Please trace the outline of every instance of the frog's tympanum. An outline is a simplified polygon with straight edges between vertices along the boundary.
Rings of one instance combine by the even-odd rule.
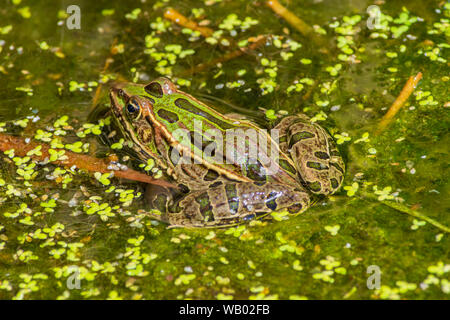
[[[146,85],[130,84],[118,84],[113,86],[110,91],[112,113],[125,137],[141,160],[153,159],[158,167],[165,172],[167,178],[175,182],[180,187],[177,192],[159,191],[147,192],[151,207],[162,211],[158,218],[174,226],[203,227],[230,226],[263,216],[275,210],[285,209],[292,214],[297,214],[310,206],[315,195],[330,195],[337,191],[342,184],[345,167],[343,160],[331,136],[319,125],[311,123],[305,115],[286,116],[269,130],[241,117],[222,114],[186,93],[181,91],[167,78],[159,78]]]

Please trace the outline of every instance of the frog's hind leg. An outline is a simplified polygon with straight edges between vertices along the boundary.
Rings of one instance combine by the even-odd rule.
[[[288,141],[290,132],[289,130],[292,125],[298,122],[303,122],[307,121],[308,117],[301,115],[297,116],[287,116],[283,118],[281,118],[278,122],[273,128],[274,130],[278,130],[279,142],[279,146],[281,151],[285,153],[289,154],[289,152]]]
[[[326,130],[314,123],[311,123],[305,115],[299,116],[290,116],[283,119],[280,122],[275,128],[280,130],[279,137],[279,143],[281,151],[290,153],[291,157],[294,161],[302,183],[312,192],[318,194],[331,194],[337,191],[342,184],[345,170],[345,165],[333,139]]]
[[[305,189],[279,184],[270,183],[256,184],[252,182],[247,182],[243,183],[228,183],[205,190],[196,191],[189,193],[184,197],[175,203],[169,210],[167,215],[170,225],[176,226],[193,227],[225,227],[243,223],[256,218],[261,218],[272,211],[286,209],[292,213],[297,213],[304,210],[310,206],[310,196]]]

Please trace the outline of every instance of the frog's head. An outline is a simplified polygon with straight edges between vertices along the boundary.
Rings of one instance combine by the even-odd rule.
[[[110,92],[111,107],[115,117],[121,122],[134,122],[153,114],[153,106],[158,102],[163,101],[164,97],[176,92],[177,90],[175,85],[167,78],[159,78],[146,85],[144,85],[129,83],[116,83],[111,87]]]
[[[112,114],[116,120],[119,128],[125,138],[129,141],[133,142],[134,148],[141,158],[155,157],[156,153],[156,148],[154,138],[154,131],[155,127],[154,118],[154,106],[163,99],[164,95],[177,91],[175,85],[167,79],[163,78],[159,78],[146,85],[142,85],[130,83],[114,83],[110,89],[111,108]]]
[[[111,110],[116,119],[122,124],[126,122],[132,122],[140,119],[142,115],[143,110],[149,107],[152,101],[146,99],[141,95],[145,92],[141,86],[133,84],[123,83],[115,83],[110,89]]]

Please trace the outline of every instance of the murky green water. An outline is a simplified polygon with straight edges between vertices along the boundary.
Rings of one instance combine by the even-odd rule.
[[[449,237],[443,230],[389,207],[386,202],[397,202],[449,227],[449,75],[448,49],[450,6],[442,1],[390,1],[386,4],[377,3],[383,14],[379,21],[366,12],[371,1],[301,1],[282,1],[288,8],[312,26],[325,39],[326,45],[316,45],[274,14],[262,1],[126,1],[55,1],[7,0],[0,10],[0,120],[3,133],[16,135],[67,144],[83,141],[88,154],[100,157],[116,152],[100,142],[95,134],[76,136],[87,122],[96,123],[89,117],[96,88],[111,79],[144,82],[161,75],[169,76],[180,84],[182,89],[196,96],[211,96],[256,113],[259,108],[307,113],[334,134],[348,166],[343,190],[298,216],[285,221],[258,222],[234,228],[201,230],[170,229],[137,212],[142,205],[140,184],[112,178],[106,187],[89,174],[64,172],[51,163],[33,165],[8,153],[0,156],[0,299],[80,298],[93,299],[117,298],[134,299],[263,299],[448,299],[450,291]],[[186,16],[234,39],[233,43],[214,44],[218,39],[206,39],[163,19],[163,11],[171,6]],[[408,78],[421,71],[423,78],[414,93],[389,127],[379,136],[374,136],[374,130]],[[270,44],[191,76],[185,71],[237,49],[236,43],[260,35],[273,35]],[[78,4],[81,10],[81,30],[68,30],[64,13],[70,4]],[[369,289],[367,283],[374,283],[375,273],[366,273],[370,265],[381,270],[380,289]],[[68,116],[67,125],[54,123],[64,115]],[[107,99],[102,98],[99,106],[105,106]],[[369,30],[368,23],[380,27]]]

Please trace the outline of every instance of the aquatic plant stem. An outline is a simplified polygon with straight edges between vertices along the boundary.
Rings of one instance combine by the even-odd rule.
[[[218,58],[213,60],[206,63],[202,63],[192,68],[182,72],[180,76],[193,75],[218,64],[218,63],[222,63],[236,58],[241,56],[250,51],[256,50],[259,47],[266,43],[268,36],[261,35],[255,38],[250,38],[249,41],[253,43],[244,48],[240,48],[234,51],[228,53]]]
[[[293,27],[297,30],[303,35],[307,37],[311,35],[315,30],[285,7],[278,2],[278,0],[270,0],[265,2],[273,11],[284,19]]]
[[[409,97],[417,86],[419,82],[422,78],[422,73],[420,72],[415,76],[411,76],[406,83],[399,95],[379,123],[377,129],[375,133],[379,134],[386,129],[386,128],[391,122],[400,109],[401,109]]]
[[[173,8],[169,8],[164,11],[164,18],[173,22],[183,27],[196,31],[200,32],[201,35],[206,38],[211,36],[212,35],[214,31],[211,29],[207,27],[200,26],[195,22],[187,18]]]
[[[121,170],[112,170],[108,169],[109,165],[108,161],[90,156],[76,153],[63,149],[52,149],[54,150],[59,151],[64,150],[64,154],[67,158],[64,160],[60,160],[52,161],[53,164],[69,167],[76,166],[77,168],[86,170],[91,172],[114,173],[115,177],[157,185],[172,188],[177,188],[176,186],[166,181],[158,179],[155,179],[143,173],[131,169]],[[26,157],[28,152],[40,146],[40,155],[35,154],[29,157],[40,162],[51,157],[49,151],[51,148],[48,144],[31,141],[27,143],[24,138],[4,134],[0,133],[0,151],[4,152],[8,150],[14,149],[15,156]]]
[[[421,213],[406,206],[397,202],[385,200],[380,201],[377,196],[363,191],[363,195],[369,199],[377,201],[389,207],[398,211],[409,215],[427,222],[439,229],[445,232],[450,233],[450,228],[425,215],[425,214]]]
[[[314,29],[301,19],[278,2],[278,0],[270,0],[266,1],[266,5],[290,24],[294,28],[307,38],[313,41],[316,45],[320,47],[320,51],[327,54],[329,53],[325,39],[318,34],[314,32]]]
[[[110,49],[110,53],[108,57],[105,61],[105,63],[103,67],[102,74],[106,73],[111,63],[114,61],[112,57],[115,54],[114,49],[117,42],[117,38],[114,38],[113,42],[111,45]],[[102,88],[102,84],[100,83],[97,88],[94,96],[92,104],[92,108],[95,108],[99,100],[101,94]]]
[[[450,228],[446,226],[445,226],[431,218],[415,210],[408,208],[408,207],[398,203],[391,201],[382,201],[383,204],[403,213],[410,215],[414,217],[425,221],[445,232],[450,233]]]

